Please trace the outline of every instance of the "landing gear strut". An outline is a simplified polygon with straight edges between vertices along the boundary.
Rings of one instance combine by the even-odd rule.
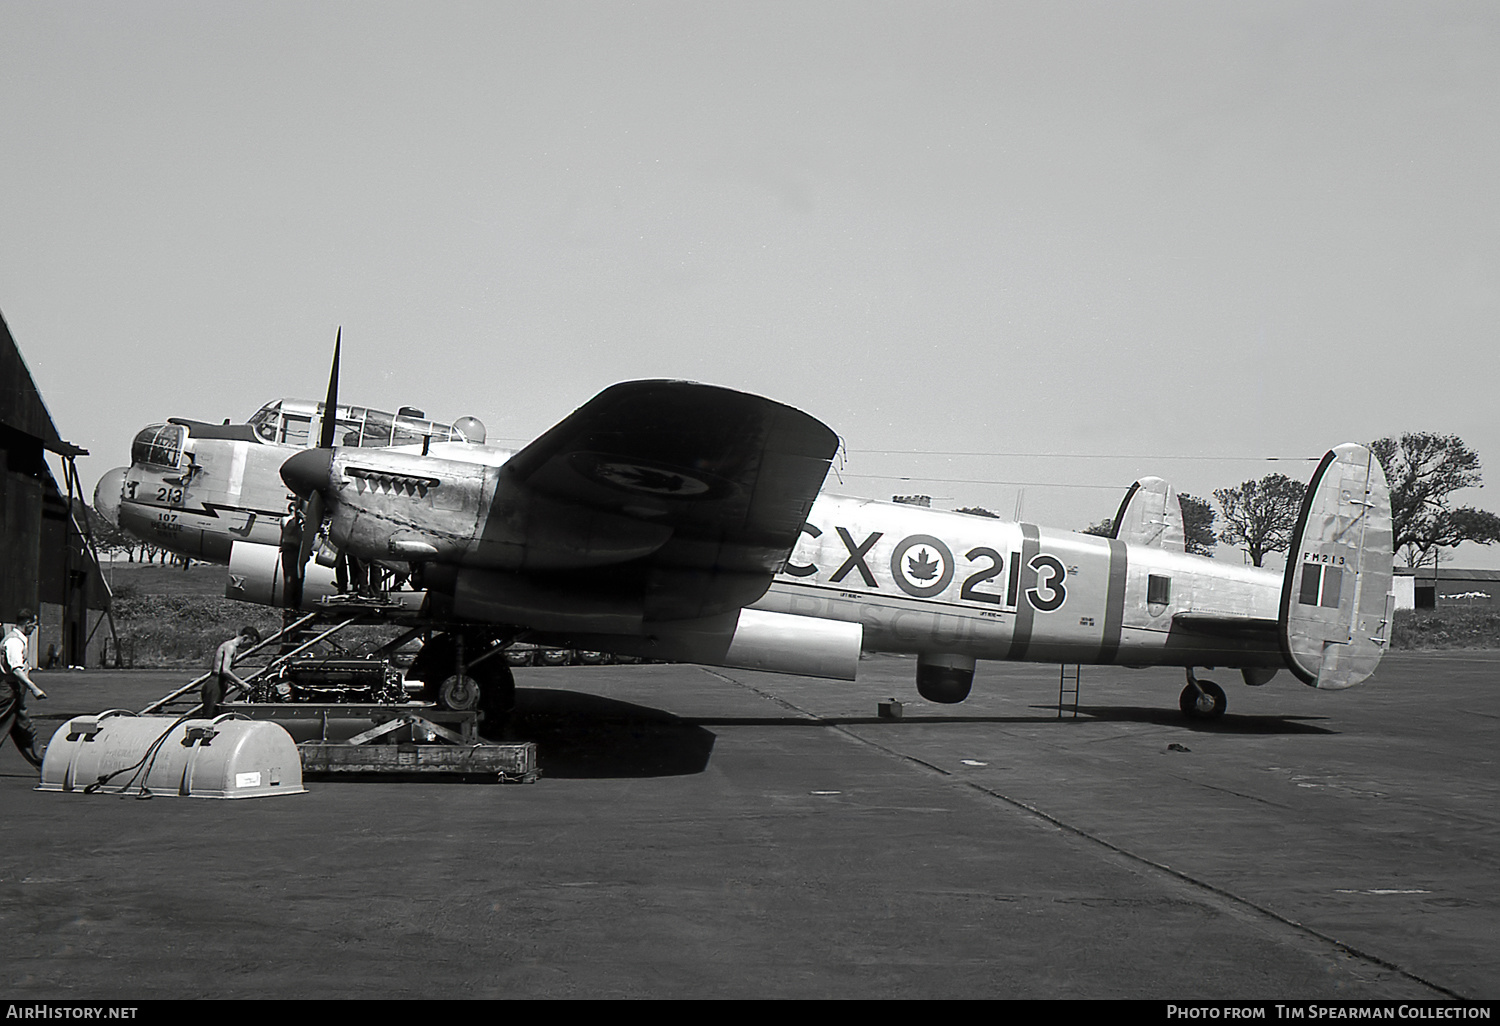
[[[1227,698],[1223,689],[1212,681],[1196,679],[1191,668],[1187,668],[1188,683],[1181,694],[1179,702],[1181,711],[1188,719],[1198,721],[1210,721],[1222,717],[1227,707]]]
[[[407,677],[424,682],[424,697],[444,708],[462,711],[477,710],[488,725],[497,726],[514,706],[515,690],[513,675],[503,656],[503,645],[495,639],[476,635],[449,634],[437,634],[424,646],[413,661]]]

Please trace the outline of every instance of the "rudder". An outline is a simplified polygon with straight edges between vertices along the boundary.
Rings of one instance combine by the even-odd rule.
[[[1389,489],[1381,466],[1367,446],[1349,443],[1327,452],[1309,482],[1287,561],[1279,613],[1279,637],[1284,658],[1294,674],[1306,684],[1334,691],[1360,684],[1373,673],[1387,647],[1394,602],[1392,591],[1392,525]]]
[[[1185,551],[1185,531],[1178,495],[1165,480],[1155,477],[1144,477],[1135,482],[1127,492],[1113,521],[1113,538],[1133,544],[1146,545],[1177,552]]]

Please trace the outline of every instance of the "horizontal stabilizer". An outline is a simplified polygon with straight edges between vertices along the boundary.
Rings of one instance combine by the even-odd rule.
[[[1115,539],[1132,544],[1150,546],[1176,552],[1185,552],[1185,532],[1180,504],[1177,494],[1165,480],[1155,477],[1145,477],[1134,483],[1127,492],[1114,521],[1113,530]]]
[[[1299,679],[1321,689],[1342,689],[1361,683],[1374,671],[1387,646],[1394,601],[1392,590],[1392,522],[1389,490],[1380,463],[1366,446],[1346,443],[1327,453],[1310,481],[1288,555],[1279,612],[1280,642],[1285,660]]]

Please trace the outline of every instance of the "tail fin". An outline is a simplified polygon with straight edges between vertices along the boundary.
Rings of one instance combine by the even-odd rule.
[[[1185,530],[1178,495],[1165,480],[1155,477],[1145,477],[1135,482],[1127,492],[1114,521],[1113,538],[1133,544],[1146,545],[1177,552],[1185,551]]]
[[[1389,490],[1380,463],[1366,446],[1350,443],[1328,451],[1309,482],[1287,562],[1280,603],[1279,632],[1282,652],[1293,673],[1307,684],[1323,689],[1343,689],[1360,683],[1373,673],[1387,646],[1394,603],[1392,591],[1392,522]]]

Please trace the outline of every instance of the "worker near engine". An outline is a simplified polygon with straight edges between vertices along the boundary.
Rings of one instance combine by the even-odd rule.
[[[251,686],[233,671],[234,660],[242,648],[248,648],[260,642],[259,633],[253,627],[243,626],[237,635],[221,644],[216,651],[210,673],[202,688],[202,712],[205,717],[215,717],[230,686],[236,687],[246,693]]]

